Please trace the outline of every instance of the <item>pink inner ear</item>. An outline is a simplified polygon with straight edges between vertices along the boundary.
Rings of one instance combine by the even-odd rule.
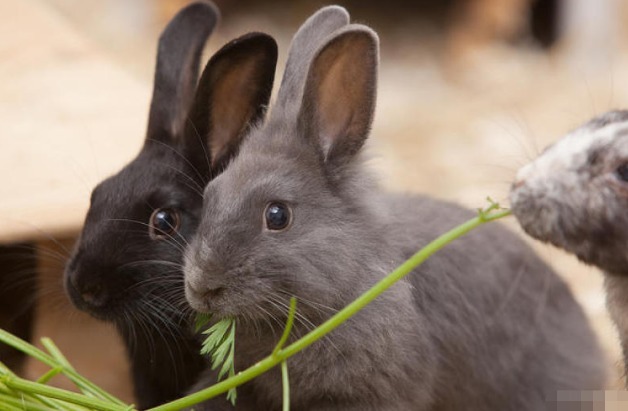
[[[329,68],[327,73],[320,85],[319,92],[320,99],[319,114],[321,147],[326,158],[332,147],[338,139],[346,135],[351,122],[352,114],[351,99],[349,95],[351,91],[348,85],[351,80],[347,74],[345,67],[342,61],[344,56],[341,55],[339,59],[333,62]]]
[[[374,102],[374,87],[377,61],[373,49],[372,39],[360,33],[352,33],[332,44],[319,55],[315,65],[314,79],[316,98],[315,108],[319,133],[319,144],[326,160],[347,154],[351,155],[358,151],[367,137],[371,122]]]
[[[258,59],[252,58],[244,60],[233,66],[215,81],[210,115],[211,121],[211,133],[210,146],[212,163],[227,153],[232,145],[236,143],[257,108],[253,104],[259,91],[256,86],[255,76]]]

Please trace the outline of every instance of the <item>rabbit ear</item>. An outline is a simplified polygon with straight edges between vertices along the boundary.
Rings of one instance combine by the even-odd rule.
[[[180,136],[193,98],[198,78],[199,62],[205,42],[216,25],[220,17],[219,12],[215,5],[208,1],[192,3],[180,11],[170,22],[161,35],[159,41],[152,99],[150,107],[147,136],[147,140],[157,140],[163,142],[172,142],[174,138]]]
[[[304,84],[308,68],[315,53],[326,38],[332,33],[349,23],[349,14],[345,9],[339,6],[328,6],[322,8],[306,20],[296,33],[292,40],[288,54],[288,58],[276,102],[277,111],[283,111],[299,104],[301,100]]]
[[[222,168],[235,153],[241,140],[250,126],[261,118],[266,110],[272,89],[277,59],[277,44],[273,38],[263,33],[249,33],[230,42],[221,49],[211,58],[202,74],[186,128],[185,137],[188,147],[192,149],[191,155],[208,154],[208,158],[204,157],[205,165],[209,159],[212,172]],[[199,147],[200,142],[204,147]]]
[[[378,38],[375,32],[367,27],[359,25],[350,25],[335,34],[320,50],[314,58],[309,71],[298,120],[298,128],[301,134],[317,147],[326,163],[340,163],[359,151],[368,135],[374,114],[378,63]]]

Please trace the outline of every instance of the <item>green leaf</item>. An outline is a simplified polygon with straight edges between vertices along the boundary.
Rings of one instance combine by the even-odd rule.
[[[206,330],[201,333],[207,336],[202,345],[201,354],[210,357],[212,370],[219,369],[217,380],[220,381],[226,376],[231,377],[235,375],[234,367],[235,345],[235,320],[231,318],[225,318],[214,324]],[[227,391],[227,399],[235,405],[237,395],[235,387]]]
[[[234,407],[236,404],[237,395],[236,388],[232,388],[228,390],[227,395],[227,400],[231,402]]]
[[[229,346],[225,344],[223,344],[218,347],[212,354],[212,369],[214,369],[218,368],[221,364],[225,362],[227,354],[228,354],[229,350]]]

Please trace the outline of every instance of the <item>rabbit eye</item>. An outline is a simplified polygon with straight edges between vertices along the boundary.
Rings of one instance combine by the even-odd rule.
[[[265,211],[265,217],[266,227],[270,230],[277,231],[285,229],[289,225],[291,218],[291,212],[290,208],[286,205],[282,203],[275,202],[268,205]]]
[[[175,210],[167,208],[163,208],[161,209],[156,209],[152,214],[150,218],[149,231],[150,236],[154,239],[161,239],[169,236],[173,234],[178,230],[180,222],[179,214]]]
[[[625,182],[628,182],[628,163],[620,166],[616,169],[616,174],[619,179]]]

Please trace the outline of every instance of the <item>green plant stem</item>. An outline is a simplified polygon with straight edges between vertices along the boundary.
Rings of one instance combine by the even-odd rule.
[[[69,402],[73,404],[82,405],[86,407],[100,411],[126,411],[127,407],[116,404],[112,404],[110,401],[87,397],[81,394],[68,391],[33,382],[16,377],[3,377],[0,381],[9,388],[19,392],[31,394],[38,394],[49,398],[53,398]]]
[[[57,365],[53,358],[49,356],[42,351],[37,348],[29,343],[15,336],[0,328],[0,341],[26,354],[31,357],[36,359],[41,362],[48,365],[53,368],[57,366]]]
[[[8,403],[0,403],[0,411],[24,411],[24,408],[20,406],[16,406]]]
[[[287,362],[285,359],[281,364],[282,379],[283,393],[283,402],[282,411],[289,411],[290,407],[290,396],[289,379]]]
[[[15,374],[4,364],[0,361],[0,393],[11,398],[18,399],[26,404],[33,404],[40,407],[45,406],[47,410],[80,411],[86,410],[85,408],[69,402],[60,402],[59,400],[51,398],[45,395],[38,394],[33,391],[16,390],[7,386],[6,381],[13,380],[20,380],[46,388],[48,388],[42,381],[32,382],[21,379]],[[44,375],[41,379],[48,376],[57,370],[61,368],[61,366],[56,367]],[[92,398],[85,397],[85,401],[92,403]],[[72,395],[81,395],[67,391]]]
[[[0,378],[0,388],[0,393],[10,396],[14,398],[21,397],[20,400],[27,402],[33,402],[37,404],[47,405],[49,407],[53,409],[57,409],[60,407],[53,401],[46,398],[41,398],[37,395],[33,395],[30,393],[19,393],[3,384],[1,380],[8,378],[18,378],[5,364],[0,361]]]
[[[45,337],[40,340],[42,344],[48,351],[50,355],[57,361],[59,365],[68,369],[74,370],[74,368],[67,359],[53,342],[50,338]]]
[[[36,411],[48,411],[49,409],[42,406],[23,399],[16,398],[5,394],[0,394],[0,407],[3,405],[7,405],[15,407],[19,407],[19,409],[31,410]]]
[[[129,406],[114,396],[106,392],[96,385],[81,375],[72,368],[59,363],[59,360],[67,362],[56,346],[49,340],[43,338],[42,342],[51,352],[52,356],[47,354],[29,343],[13,335],[0,328],[0,341],[28,355],[53,368],[62,367],[62,373],[80,388],[99,398],[105,399],[112,403],[124,406],[123,410]],[[54,357],[58,352],[59,358]]]
[[[26,399],[22,399],[16,398],[6,394],[0,394],[0,404],[6,404],[17,407],[21,410],[36,411],[50,411],[51,408],[44,405],[38,404]]]
[[[37,399],[29,395],[18,393],[7,388],[0,390],[0,404],[8,403],[14,405],[20,404],[27,405],[35,407],[45,407],[42,403],[37,401]],[[50,410],[49,406],[46,410]]]
[[[84,394],[91,395],[97,398],[103,399],[117,404],[126,406],[126,404],[119,399],[105,391],[76,372],[74,368],[54,343],[51,339],[43,337],[41,340],[42,345],[47,349],[50,354],[62,368],[62,372],[71,379]]]
[[[289,337],[292,329],[296,312],[297,301],[295,297],[291,297],[287,321],[282,336],[272,353],[271,356],[276,356]],[[282,383],[283,393],[282,411],[289,411],[290,407],[290,394],[289,379],[287,361],[285,360],[281,362]]]
[[[250,367],[225,380],[205,389],[185,397],[151,409],[151,411],[177,411],[183,408],[192,406],[201,402],[212,398],[249,381],[279,364],[309,346],[335,329],[384,292],[396,282],[404,277],[435,253],[451,242],[483,224],[510,215],[510,210],[493,211],[500,206],[494,203],[487,208],[479,211],[478,216],[456,227],[437,238],[424,247],[367,291],[318,327],[287,347],[269,356]]]
[[[289,310],[285,328],[283,333],[279,341],[273,351],[271,355],[275,356],[284,345],[287,340],[288,339],[294,322],[294,318],[296,314],[296,307],[297,301],[295,297],[290,297],[290,303]]]
[[[39,378],[36,382],[43,384],[44,384],[48,383],[51,379],[62,372],[62,368],[60,367],[56,367],[51,369]]]

